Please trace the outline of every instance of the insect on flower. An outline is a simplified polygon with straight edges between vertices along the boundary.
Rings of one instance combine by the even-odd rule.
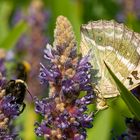
[[[63,16],[59,16],[56,21],[56,27],[54,31],[54,39],[53,48],[49,43],[44,51],[44,57],[47,65],[41,64],[40,72],[39,76],[41,83],[49,87],[49,97],[41,99],[35,98],[35,109],[36,113],[40,114],[43,118],[41,122],[35,122],[36,129],[35,127],[35,132],[37,136],[42,137],[47,140],[86,140],[87,134],[86,128],[92,128],[93,112],[88,112],[87,114],[88,109],[88,105],[92,104],[94,100],[94,93],[92,89],[92,84],[91,80],[92,74],[91,72],[92,68],[91,64],[89,62],[90,56],[88,55],[84,57],[78,55],[77,50],[78,46],[76,42],[75,36],[70,22],[67,18]],[[81,92],[85,93],[82,97]]]
[[[140,34],[137,33],[127,27],[123,24],[118,23],[113,20],[109,21],[105,20],[100,20],[98,21],[89,22],[89,23],[85,25],[82,25],[81,30],[82,39],[81,44],[81,54],[86,55],[88,51],[92,48],[92,49],[91,53],[95,56],[94,57],[91,61],[92,66],[99,71],[97,75],[97,77],[101,77],[98,81],[95,86],[97,90],[96,92],[98,97],[100,98],[99,100],[98,109],[103,109],[106,107],[104,103],[104,99],[109,98],[115,97],[119,95],[119,92],[117,88],[109,74],[104,64],[104,60],[105,61],[115,74],[129,90],[131,90],[138,86],[140,83],[140,48],[139,44],[140,40]],[[103,102],[103,107],[101,104],[100,106],[100,101]]]
[[[22,105],[22,108],[19,114],[20,114],[24,111],[26,104],[22,101],[24,100],[27,87],[25,82],[23,80],[19,79],[15,80],[11,80],[8,82],[7,83],[5,87],[6,93],[6,95],[11,94],[11,95],[16,97],[14,101],[15,102],[18,104]]]
[[[18,62],[16,66],[16,74],[18,79],[23,79],[21,80],[27,81],[28,73],[29,73],[31,68],[30,69],[30,64],[26,61],[21,61],[23,62]]]
[[[22,105],[22,108],[19,113],[20,115],[23,112],[26,106],[27,105],[23,102],[25,97],[26,92],[27,90],[30,95],[32,98],[32,96],[29,91],[27,87],[27,84],[24,82],[27,80],[27,76],[28,72],[30,69],[30,65],[26,62],[23,61],[23,62],[18,63],[17,66],[16,70],[17,72],[17,78],[18,78],[20,79],[12,80],[8,81],[5,87],[5,89],[6,95],[10,94],[15,97],[15,100],[12,102],[18,103],[16,104]]]

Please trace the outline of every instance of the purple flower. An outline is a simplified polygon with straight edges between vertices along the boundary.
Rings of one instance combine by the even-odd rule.
[[[17,133],[12,131],[10,127],[12,123],[13,120],[18,116],[19,116],[20,112],[21,105],[16,103],[16,97],[11,95],[11,93],[4,93],[6,92],[5,89],[7,82],[5,77],[2,76],[5,76],[6,72],[5,70],[6,70],[4,66],[4,61],[5,63],[4,59],[0,62],[2,62],[0,65],[0,140],[13,140],[17,137]]]
[[[89,62],[90,57],[88,55],[82,58],[77,55],[76,51],[77,47],[74,35],[72,28],[68,20],[64,17],[60,16],[57,20],[55,32],[55,39],[53,48],[49,44],[46,48],[44,57],[46,61],[46,65],[41,64],[40,72],[39,76],[42,83],[48,83],[50,90],[48,98],[44,98],[41,100],[35,97],[35,111],[42,116],[42,120],[40,123],[36,121],[35,126],[36,126],[35,131],[36,135],[40,137],[44,137],[44,139],[51,140],[55,139],[56,140],[65,140],[69,139],[74,140],[85,140],[87,136],[86,133],[86,128],[91,128],[93,119],[93,112],[89,113],[86,113],[88,110],[87,106],[93,102],[94,98],[94,93],[92,88],[91,79],[91,65]],[[84,96],[79,97],[81,91],[85,92]]]
[[[139,140],[140,138],[140,121],[134,118],[126,118],[125,122],[127,127],[126,132],[125,132],[121,135],[116,138],[119,140]]]
[[[54,97],[56,98],[52,98],[44,99],[39,101],[38,99],[35,100],[36,110],[37,113],[41,114],[44,118],[41,123],[42,124],[36,123],[36,127],[35,131],[38,136],[46,136],[51,139],[52,138],[59,139],[60,135],[62,139],[75,138],[84,138],[85,140],[85,136],[83,136],[83,132],[85,135],[86,131],[86,128],[90,128],[92,127],[93,115],[92,113],[88,115],[89,114],[83,113],[88,110],[85,103],[84,106],[82,101],[84,97],[80,99],[78,99],[74,102],[70,104],[66,105],[66,103],[65,102],[61,102],[59,101],[59,97]],[[91,99],[90,97],[91,101],[93,99],[93,95]],[[89,104],[89,103],[90,102],[86,103]],[[72,134],[71,135],[71,136],[68,135]]]
[[[20,105],[15,102],[16,98],[16,97],[9,95],[6,96],[5,95],[1,101],[0,106],[0,110],[3,111],[4,115],[5,113],[5,116],[12,118],[16,117],[16,115],[17,117],[20,112]]]
[[[12,132],[10,132],[10,122],[18,116],[20,111],[20,105],[15,102],[15,97],[10,95],[9,93],[9,95],[5,95],[5,89],[4,89],[0,91],[0,139],[5,140],[14,140],[17,135],[16,133]]]
[[[127,18],[127,16],[128,18],[130,14],[136,18],[136,21],[138,19],[139,21],[140,17],[140,1],[138,0],[133,0],[129,1],[125,0],[119,0],[117,1],[119,5],[119,7],[121,7],[120,11],[117,13],[116,17],[119,22],[125,22]]]
[[[53,68],[53,66],[50,68],[49,69],[47,68],[42,64],[40,64],[41,66],[40,70],[40,74],[39,77],[42,82],[43,83],[49,81],[56,82],[56,81],[61,75],[61,74],[58,69],[59,68],[55,68],[55,65]]]

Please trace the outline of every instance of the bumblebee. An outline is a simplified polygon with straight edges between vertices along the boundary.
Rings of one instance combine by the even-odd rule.
[[[15,80],[11,80],[6,83],[5,87],[5,91],[6,95],[10,94],[12,94],[10,95],[15,97],[15,100],[13,102],[18,104],[23,106],[22,107],[22,108],[19,113],[20,115],[23,112],[26,106],[26,105],[24,102],[25,95],[27,90],[30,95],[31,95],[27,88],[27,86],[25,82],[26,80],[27,82],[27,75],[30,70],[30,66],[28,62],[24,61],[20,62],[18,62],[16,66],[16,73],[15,71],[17,79]]]
[[[19,113],[20,114],[23,112],[26,106],[27,105],[23,102],[24,100],[27,89],[27,85],[26,84],[23,80],[19,79],[15,80],[11,80],[7,83],[5,87],[5,91],[6,95],[10,94],[15,97],[14,103],[15,102],[20,105],[22,105],[22,108]]]
[[[21,61],[23,62],[18,62],[16,66],[16,73],[15,74],[17,75],[17,79],[20,79],[24,81],[27,81],[27,77],[30,70],[30,64],[26,61]]]

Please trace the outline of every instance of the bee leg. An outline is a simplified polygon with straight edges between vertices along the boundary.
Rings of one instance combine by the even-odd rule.
[[[23,112],[26,106],[26,105],[23,101],[22,106],[22,108],[20,112],[18,113],[21,114]]]

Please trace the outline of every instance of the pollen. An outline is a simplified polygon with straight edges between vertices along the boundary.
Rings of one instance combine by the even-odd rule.
[[[52,136],[56,136],[57,135],[57,131],[56,130],[52,130],[51,132]]]
[[[71,67],[70,69],[66,70],[65,75],[66,75],[71,78],[74,76],[75,72]]]
[[[60,103],[60,100],[57,96],[55,99],[56,104]]]
[[[57,136],[58,139],[61,139],[62,137],[61,133],[60,135],[59,133]]]
[[[50,89],[49,96],[51,96],[55,93],[56,89],[54,85],[52,85],[54,84],[50,82]]]
[[[2,98],[5,94],[5,90],[2,90],[0,93],[0,98]]]
[[[75,118],[73,117],[71,117],[70,120],[71,123],[74,123],[75,122]]]
[[[9,120],[8,118],[3,118],[5,119],[1,122],[0,123],[0,128],[5,129],[7,129]]]
[[[60,63],[63,64],[66,62],[67,58],[66,56],[62,55],[60,58]]]
[[[60,15],[57,19],[55,32],[54,33],[55,42],[54,40],[54,46],[64,46],[68,47],[72,44],[73,45],[69,48],[71,48],[75,47],[73,44],[76,44],[75,37],[72,31],[72,27],[70,23],[67,19],[66,17],[61,16]]]
[[[63,112],[65,108],[64,109],[65,104],[63,103],[58,104],[56,105],[56,109],[60,111],[61,112]]]

